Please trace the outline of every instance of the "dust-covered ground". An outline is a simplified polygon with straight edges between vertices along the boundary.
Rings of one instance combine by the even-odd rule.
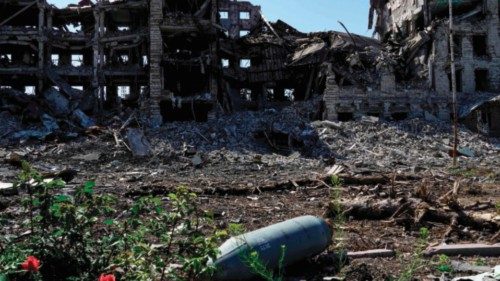
[[[390,276],[398,276],[410,262],[421,227],[430,229],[429,246],[444,243],[499,243],[500,161],[500,143],[498,139],[486,138],[461,128],[459,136],[462,155],[457,168],[452,168],[449,153],[452,137],[450,124],[430,123],[416,119],[397,122],[387,122],[372,118],[342,123],[312,121],[298,107],[261,112],[243,112],[228,116],[220,116],[205,123],[185,122],[170,123],[157,130],[145,131],[152,148],[151,157],[135,158],[122,140],[124,135],[120,128],[126,118],[113,120],[108,126],[89,129],[74,140],[66,141],[56,135],[41,141],[36,140],[8,141],[0,148],[0,182],[12,183],[19,171],[19,160],[26,160],[49,177],[65,170],[74,170],[78,174],[66,185],[70,189],[88,180],[96,181],[99,192],[112,193],[129,202],[140,196],[152,194],[162,196],[167,194],[179,185],[185,185],[200,195],[197,199],[201,208],[212,211],[220,228],[225,228],[230,223],[239,223],[252,230],[298,216],[307,215],[334,217],[329,207],[332,200],[348,209],[354,202],[361,202],[369,208],[385,208],[387,202],[401,205],[389,215],[371,217],[351,209],[341,227],[344,231],[342,248],[348,251],[360,251],[372,249],[394,249],[398,256],[390,258],[372,258],[351,260],[340,272],[335,270],[335,263],[328,253],[288,270],[288,280],[322,280],[326,277],[344,276],[346,280],[383,280]],[[340,175],[343,179],[341,196],[333,199],[331,185],[327,172],[335,163],[345,169]],[[4,215],[15,212],[23,194],[12,195],[4,190],[0,196],[0,210]],[[418,280],[433,280],[440,275],[434,258],[429,258],[430,264],[418,272]],[[500,258],[452,257],[452,260],[492,266],[500,264]],[[455,226],[447,215],[456,213],[448,207],[453,200],[472,221],[460,219]],[[439,219],[433,216],[435,212],[445,214]],[[457,276],[468,274],[456,271]],[[329,251],[337,250],[333,244]],[[455,185],[456,193],[451,193]]]

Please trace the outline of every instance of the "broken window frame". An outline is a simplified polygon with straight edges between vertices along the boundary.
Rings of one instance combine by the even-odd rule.
[[[129,85],[117,85],[116,88],[117,93],[116,91],[118,97],[122,99],[126,99],[130,97],[131,93],[131,86]]]
[[[250,11],[240,11],[239,14],[239,19],[242,20],[249,20],[251,19],[251,15]]]
[[[239,31],[239,37],[241,38],[249,35],[250,33],[250,31],[248,30],[243,29]]]
[[[25,93],[28,95],[36,95],[36,86],[31,85],[27,85],[23,88],[25,89]]]
[[[472,43],[473,54],[475,58],[482,58],[487,57],[489,56],[488,43],[488,39],[487,34],[474,34],[471,39]]]
[[[58,54],[51,54],[51,62],[52,66],[59,66],[60,60],[60,55]]]
[[[221,20],[229,20],[229,11],[225,10],[220,10],[219,12],[219,16]]]
[[[488,69],[485,69],[479,68],[474,70],[475,88],[476,92],[485,92],[489,91],[489,87],[490,81],[489,82],[490,73]],[[484,77],[480,77],[478,76],[483,76],[479,74],[484,72]]]
[[[252,67],[251,59],[245,58],[241,59],[240,58],[240,63],[239,65],[241,69],[248,69]]]
[[[80,67],[84,65],[84,55],[82,54],[71,54],[71,65],[74,67]]]

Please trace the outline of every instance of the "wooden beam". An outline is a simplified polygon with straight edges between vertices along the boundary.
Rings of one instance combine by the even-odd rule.
[[[442,245],[428,248],[425,252],[425,255],[430,256],[443,254],[449,256],[489,256],[493,257],[496,256],[500,256],[500,244],[486,245],[488,244],[456,244],[454,245]]]

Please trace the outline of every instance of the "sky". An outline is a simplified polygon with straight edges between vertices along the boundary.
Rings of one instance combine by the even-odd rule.
[[[333,30],[343,31],[343,29],[338,23],[339,20],[347,27],[350,32],[366,36],[370,36],[371,32],[367,29],[368,21],[369,0],[250,0],[253,4],[261,6],[264,16],[270,21],[283,20],[294,27],[303,32],[307,32]],[[59,7],[64,7],[70,3],[77,3],[79,0],[49,0],[49,2]]]
[[[338,23],[339,20],[345,25],[350,32],[368,36],[372,34],[368,29],[369,0],[251,0],[251,2],[262,7],[262,11],[267,20],[272,21],[279,19],[283,20],[300,31],[307,32],[333,30],[343,31],[344,30]]]

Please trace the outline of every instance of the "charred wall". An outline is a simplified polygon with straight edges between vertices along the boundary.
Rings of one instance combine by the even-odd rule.
[[[240,38],[245,36],[251,32],[259,23],[261,19],[261,10],[260,6],[256,6],[247,1],[220,1],[219,6],[219,10],[220,24],[224,27],[226,35],[231,38]]]
[[[465,110],[470,104],[476,102],[484,97],[494,97],[500,93],[500,59],[499,6],[500,0],[475,0],[453,1],[453,34],[450,38],[448,1],[428,0],[409,1],[395,0],[371,1],[370,18],[370,23],[384,44],[403,55],[402,63],[407,71],[399,77],[402,83],[417,85],[423,90],[427,89],[428,95],[433,98],[438,97],[443,99],[445,103],[451,101],[451,76],[450,51],[453,44],[455,53],[457,89],[461,111]],[[498,121],[494,121],[486,123],[495,131]],[[470,124],[471,118],[466,122]]]

